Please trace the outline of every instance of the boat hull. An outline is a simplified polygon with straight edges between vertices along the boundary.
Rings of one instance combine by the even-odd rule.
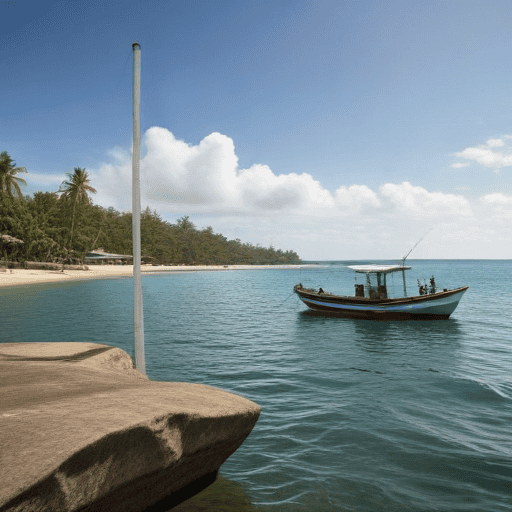
[[[452,314],[468,287],[421,296],[386,299],[370,299],[362,297],[347,297],[321,293],[301,288],[297,285],[294,289],[303,303],[313,310],[344,317],[374,319],[447,319]]]

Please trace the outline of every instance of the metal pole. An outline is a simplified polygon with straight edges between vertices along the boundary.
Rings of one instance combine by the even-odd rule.
[[[134,298],[134,335],[135,367],[146,376],[144,346],[143,308],[142,299],[141,266],[141,245],[140,222],[141,211],[140,196],[140,174],[139,170],[140,152],[140,73],[141,69],[140,60],[140,45],[136,42],[132,44],[134,61],[133,86],[133,145],[132,168],[132,198],[133,254]]]

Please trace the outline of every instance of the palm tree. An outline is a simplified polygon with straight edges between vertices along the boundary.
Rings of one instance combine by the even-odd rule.
[[[16,167],[14,162],[10,157],[6,150],[0,153],[0,192],[4,192],[11,197],[23,198],[23,195],[20,188],[20,184],[26,185],[26,180],[16,176],[17,173],[22,172],[27,172],[26,167]]]
[[[88,195],[89,192],[96,193],[95,189],[89,185],[89,176],[85,169],[82,169],[76,166],[73,173],[66,173],[69,179],[62,182],[57,193],[62,193],[61,198],[67,198],[73,202],[73,210],[70,241],[70,248],[72,244],[74,224],[76,205],[84,203],[89,205],[91,201]]]

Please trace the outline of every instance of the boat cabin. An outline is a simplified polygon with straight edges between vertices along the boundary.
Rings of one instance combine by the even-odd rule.
[[[404,295],[407,295],[406,291],[405,270],[412,269],[410,267],[399,265],[358,265],[354,266],[347,266],[349,268],[357,273],[362,273],[366,275],[366,284],[355,284],[355,297],[366,297],[371,299],[384,298],[388,298],[387,285],[386,278],[387,274],[395,272],[402,272],[403,279]]]

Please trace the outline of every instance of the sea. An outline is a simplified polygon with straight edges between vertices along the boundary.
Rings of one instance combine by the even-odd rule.
[[[291,291],[296,283],[340,294],[354,295],[355,275],[346,265],[353,264],[398,262],[360,261],[319,262],[307,268],[169,273],[143,276],[144,329],[147,372],[152,380],[203,383],[242,395],[262,406],[261,415],[249,437],[221,467],[217,481],[203,492],[173,509],[178,512],[219,511],[261,512],[316,511],[512,511],[512,260],[408,260],[407,293],[417,295],[418,287],[434,275],[438,288],[470,287],[449,320],[426,321],[374,321],[326,316],[309,311]],[[78,341],[104,343],[124,349],[133,356],[133,279],[126,278],[41,284],[0,289],[0,342],[39,342]],[[404,290],[400,275],[388,279],[389,294]]]

